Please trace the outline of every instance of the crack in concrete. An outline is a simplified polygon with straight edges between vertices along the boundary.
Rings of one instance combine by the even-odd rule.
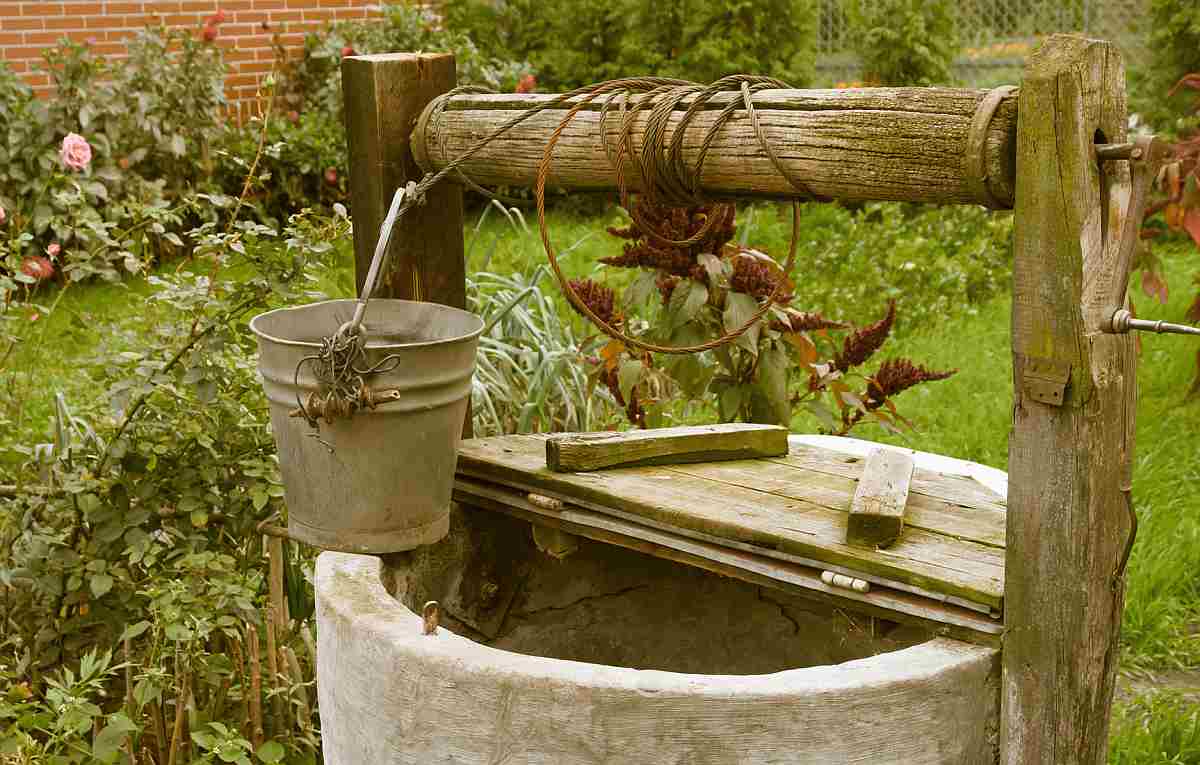
[[[650,585],[644,584],[627,587],[611,592],[584,596],[564,605],[547,606],[529,611],[522,611],[512,610],[509,615],[514,618],[529,618],[541,614],[568,610],[586,602],[622,596],[638,590],[647,589]]]
[[[798,635],[800,631],[800,626],[797,620],[787,612],[784,604],[774,600],[764,594],[763,588],[759,587],[757,591],[758,598],[761,602],[765,602],[775,606],[779,611],[780,615],[788,621],[792,625],[793,631],[793,635]]]

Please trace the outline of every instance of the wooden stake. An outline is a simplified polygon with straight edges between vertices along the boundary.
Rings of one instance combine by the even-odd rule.
[[[409,181],[419,181],[424,175],[412,157],[409,137],[418,116],[432,99],[456,86],[455,57],[450,53],[400,53],[346,57],[341,61],[350,171],[350,193],[355,222],[354,231],[357,287],[361,291],[378,239],[380,226],[396,190]],[[390,269],[377,296],[440,303],[461,308],[466,306],[462,195],[460,186],[446,182],[427,192],[426,203],[411,210],[397,224],[390,241]],[[469,412],[464,427],[464,438],[472,435]]]
[[[1012,330],[1015,392],[1010,443],[1002,697],[1001,760],[1008,765],[1098,765],[1106,761],[1124,582],[1115,576],[1130,530],[1127,501],[1132,462],[1136,371],[1132,337],[1102,333],[1103,306],[1116,274],[1117,246],[1122,219],[1122,199],[1103,199],[1099,165],[1093,158],[1094,143],[1126,141],[1127,119],[1122,59],[1108,42],[1058,35],[1051,37],[1027,60],[1019,95]]]
[[[167,761],[167,765],[176,765],[177,758],[182,742],[184,722],[190,689],[190,674],[185,671],[182,675],[180,688],[176,701],[175,715],[172,729],[172,733]]]
[[[270,605],[274,611],[276,636],[282,642],[286,637],[289,618],[284,588],[284,559],[285,551],[283,538],[270,536],[267,543],[269,563],[269,593]]]

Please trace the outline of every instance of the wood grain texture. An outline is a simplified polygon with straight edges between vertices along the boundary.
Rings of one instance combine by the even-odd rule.
[[[766,134],[789,173],[803,180],[816,194],[837,199],[989,204],[989,194],[1011,207],[1014,185],[1015,94],[1003,97],[988,127],[984,147],[985,184],[972,184],[970,178],[980,175],[967,151],[971,120],[988,91],[944,88],[881,88],[844,90],[772,90],[754,94],[755,108]],[[425,171],[438,170],[520,112],[552,95],[455,95],[441,111],[428,111],[412,138],[414,152]],[[797,193],[761,149],[743,110],[718,132],[700,178],[703,190],[711,196],[790,197]],[[561,108],[538,113],[491,143],[461,167],[467,176],[484,185],[532,186],[548,138],[567,112]],[[601,140],[600,105],[596,104],[576,115],[556,146],[549,187],[570,190],[615,188],[615,175]],[[741,95],[726,93],[713,100],[688,126],[682,155],[688,167],[694,167],[704,137],[724,103]],[[621,116],[614,114],[604,122],[604,141],[614,147],[620,130]],[[634,152],[639,154],[646,113],[640,113],[635,125]],[[669,141],[688,102],[682,102],[666,132]],[[634,180],[633,164],[628,164],[626,178]]]
[[[879,449],[868,456],[863,474],[857,485],[850,507],[846,538],[848,544],[869,547],[887,547],[900,537],[904,527],[904,516],[914,469],[914,462],[911,456],[893,450]]]
[[[1028,60],[1020,91],[1014,255],[1013,332],[1015,402],[1009,461],[1010,478],[1005,601],[1002,762],[1012,765],[1096,765],[1105,762],[1124,584],[1113,577],[1129,531],[1125,501],[1131,467],[1135,388],[1133,338],[1102,334],[1096,296],[1108,295],[1114,275],[1114,231],[1105,231],[1104,220],[1117,221],[1101,200],[1099,167],[1092,157],[1093,141],[1124,142],[1127,125],[1123,63],[1110,43],[1067,36],[1050,37]],[[1029,367],[1048,364],[1069,365],[1070,378],[1059,406],[1034,400],[1026,385]]]
[[[752,583],[802,595],[806,598],[826,602],[856,612],[922,627],[932,633],[977,644],[998,647],[1003,627],[1000,622],[971,609],[884,587],[878,587],[865,594],[830,587],[822,581],[820,568],[782,560],[753,551],[708,541],[637,523],[631,520],[573,505],[551,512],[529,501],[518,492],[477,480],[461,478],[456,480],[455,497],[465,505],[502,513],[534,523],[538,527],[561,529],[572,534],[692,566]]]
[[[549,470],[559,472],[577,472],[619,466],[654,465],[741,459],[786,455],[788,451],[787,429],[779,426],[742,423],[727,423],[715,425],[689,426],[618,432],[574,433],[552,435],[546,441],[546,464]]]
[[[610,765],[614,763],[733,765],[788,763],[795,765],[866,762],[876,765],[991,765],[995,759],[994,726],[997,707],[997,650],[941,639],[864,659],[760,675],[707,675],[653,671],[516,654],[481,645],[442,628],[433,636],[421,635],[421,618],[391,597],[382,585],[378,558],[324,553],[317,562],[318,680],[325,759],[331,765],[426,765],[430,763],[553,763],[557,765]]]
[[[543,438],[536,436],[508,436],[464,441],[460,448],[457,474],[561,499],[597,510],[623,514],[647,524],[693,532],[715,539],[746,544],[769,553],[785,554],[869,580],[897,582],[996,609],[1001,603],[1004,575],[1002,537],[992,525],[995,520],[986,512],[979,516],[980,525],[972,527],[973,511],[927,498],[920,507],[910,506],[910,529],[896,545],[886,550],[870,550],[845,544],[845,529],[855,481],[767,460],[752,460],[614,469],[598,473],[555,473],[545,468]]]
[[[423,174],[413,159],[408,141],[412,126],[424,107],[433,99],[456,85],[455,57],[448,53],[416,54],[402,53],[343,57],[342,76],[349,163],[349,181],[354,230],[356,289],[360,293],[379,238],[380,228],[396,190],[409,181],[419,181]],[[390,270],[382,277],[377,297],[435,302],[459,308],[466,308],[462,194],[460,186],[445,182],[427,191],[425,204],[412,209],[396,223],[389,246]],[[470,437],[471,420],[468,413],[464,425],[464,436]]]

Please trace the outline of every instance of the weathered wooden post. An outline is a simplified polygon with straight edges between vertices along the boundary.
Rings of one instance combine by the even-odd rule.
[[[361,290],[379,235],[379,230],[396,189],[410,181],[419,181],[424,174],[414,161],[410,147],[410,133],[418,116],[432,99],[452,89],[456,83],[455,57],[447,53],[397,53],[346,57],[342,63],[343,88],[349,160],[349,177],[354,233],[357,290]],[[460,308],[466,308],[462,189],[457,184],[446,182],[428,191],[426,204],[410,210],[397,225],[389,245],[391,269],[378,296],[440,303]],[[469,412],[464,427],[464,437],[471,437],[471,420]]]
[[[1128,505],[1133,448],[1136,361],[1131,336],[1104,334],[1108,294],[1119,278],[1116,251],[1125,199],[1105,198],[1093,144],[1126,140],[1125,74],[1119,52],[1108,42],[1058,35],[1045,42],[1028,60],[1019,94],[1012,325],[1015,397],[1010,445],[1002,696],[1002,762],[1011,765],[1096,765],[1105,762],[1124,588],[1118,571],[1131,529]],[[1103,172],[1128,173],[1122,163],[1113,161]]]

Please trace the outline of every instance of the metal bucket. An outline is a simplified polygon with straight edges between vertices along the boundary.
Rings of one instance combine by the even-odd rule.
[[[363,553],[396,552],[439,541],[449,530],[449,510],[459,440],[467,409],[482,320],[467,311],[432,303],[379,299],[370,301],[364,324],[368,365],[394,355],[400,360],[392,369],[369,378],[371,391],[399,390],[399,399],[330,423],[322,421],[318,435],[303,417],[289,416],[318,386],[311,363],[301,367],[298,379],[294,379],[300,361],[319,352],[321,340],[351,318],[357,301],[337,300],[271,311],[255,317],[249,324],[259,344],[259,369],[270,406],[272,428],[278,451],[288,512],[288,532],[295,538],[323,549]]]

